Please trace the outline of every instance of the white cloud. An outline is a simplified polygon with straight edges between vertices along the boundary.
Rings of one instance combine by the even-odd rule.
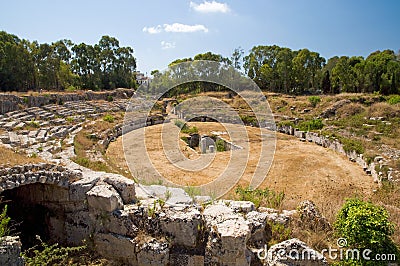
[[[203,13],[215,13],[219,12],[224,13],[228,13],[230,10],[229,6],[225,3],[221,3],[214,1],[211,2],[205,1],[203,3],[199,4],[193,3],[195,2],[190,2],[190,7],[194,9],[195,11]]]
[[[175,42],[173,42],[161,41],[161,47],[163,50],[175,48]]]
[[[178,23],[175,23],[171,24],[164,24],[163,26],[159,25],[158,25],[154,27],[144,27],[142,32],[146,32],[150,34],[156,34],[160,33],[164,31],[166,32],[187,33],[197,32],[199,31],[208,32],[208,29],[203,25],[198,24],[194,25],[189,25]]]
[[[162,29],[161,25],[157,25],[156,27],[145,27],[143,28],[143,32],[148,32],[150,34],[156,34],[161,32],[162,30]]]
[[[164,30],[167,32],[180,32],[184,33],[191,32],[195,32],[199,31],[208,32],[208,29],[203,25],[195,24],[197,25],[189,25],[178,23],[175,23],[171,24],[164,24]]]

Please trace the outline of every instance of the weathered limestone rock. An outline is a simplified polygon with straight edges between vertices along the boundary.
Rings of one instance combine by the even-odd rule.
[[[0,265],[5,265],[22,266],[24,265],[24,261],[22,257],[20,256],[21,250],[21,243],[19,239],[19,237],[6,236],[1,239],[0,240]]]
[[[117,191],[120,195],[122,199],[125,204],[129,204],[130,203],[136,199],[135,194],[135,182],[132,180],[127,178],[121,177],[123,176],[117,175],[108,174],[104,177],[104,181],[108,184],[113,186]]]
[[[99,179],[99,177],[86,177],[71,184],[70,187],[69,191],[70,195],[70,200],[73,201],[82,201],[86,199],[86,193],[91,189],[92,189]]]
[[[230,208],[234,210],[234,212],[247,213],[248,213],[255,210],[255,206],[253,202],[247,201],[237,201],[229,200],[225,200],[220,202],[227,205]]]
[[[148,186],[141,186],[142,190],[142,192],[144,192],[148,195],[140,195],[143,197],[154,197],[156,198],[167,199],[166,203],[169,205],[180,205],[184,204],[185,205],[190,204],[194,201],[193,200],[183,189],[179,188],[167,187],[159,185],[152,185]]]
[[[248,265],[250,262],[250,256],[248,252],[246,244],[250,236],[250,229],[248,224],[241,215],[234,213],[232,209],[224,205],[210,205],[204,210],[204,214],[207,226],[210,233],[207,244],[205,262],[210,264],[225,265]]]
[[[138,265],[143,266],[150,266],[169,265],[169,251],[168,242],[164,241],[157,240],[153,238],[149,241],[146,241],[146,243],[136,246],[137,258]]]
[[[117,261],[130,265],[138,265],[136,257],[136,242],[132,239],[124,236],[113,234],[106,234],[98,233],[94,235],[94,244],[97,251],[103,256],[107,258],[111,258]]]
[[[253,212],[249,212],[246,216],[246,221],[249,226],[249,227],[251,234],[249,241],[249,244],[253,247],[259,248],[263,248],[267,240],[266,238],[267,236],[267,213],[263,213],[255,211],[251,211]]]
[[[86,193],[89,207],[99,210],[105,211],[107,212],[111,212],[115,210],[123,208],[123,204],[122,200],[120,196],[114,188],[110,185],[96,185],[90,190]]]
[[[302,222],[309,227],[313,229],[318,229],[323,230],[332,228],[331,227],[331,226],[325,217],[322,216],[318,209],[312,201],[304,201],[299,204],[298,208],[297,208]]]
[[[66,242],[73,245],[82,245],[82,241],[87,238],[93,231],[94,224],[90,218],[90,213],[86,210],[81,211],[79,207],[77,211],[73,212],[66,215],[65,226],[65,232]]]
[[[172,209],[165,210],[165,214],[160,220],[161,228],[163,232],[172,237],[172,244],[191,248],[195,248],[199,241],[199,240],[203,235],[205,230],[204,225],[204,221],[199,211],[193,207],[188,210],[176,211]]]
[[[113,212],[112,213],[105,222],[104,225],[105,229],[109,232],[116,234],[128,236],[133,238],[137,236],[139,229],[134,223],[132,219],[130,217],[131,213],[129,211],[121,210],[117,210]]]
[[[309,247],[303,242],[297,239],[290,239],[272,246],[268,251],[266,261],[266,265],[273,266],[290,266],[294,265],[299,266],[321,266],[328,265],[326,260],[321,253],[314,250]]]

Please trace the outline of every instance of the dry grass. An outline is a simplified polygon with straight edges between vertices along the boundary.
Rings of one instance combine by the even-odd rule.
[[[43,160],[37,157],[33,156],[29,156],[26,154],[22,152],[12,150],[0,145],[0,165],[5,165],[3,166],[11,167],[17,165],[21,165],[33,163],[38,163],[43,162]]]
[[[368,116],[371,117],[379,117],[390,118],[399,117],[400,115],[400,108],[394,105],[391,105],[385,102],[380,102],[372,105],[371,106],[368,111]]]
[[[365,111],[365,109],[361,104],[357,103],[352,103],[345,105],[338,109],[337,111],[337,115],[342,118],[345,117],[352,116],[358,114],[359,114]]]

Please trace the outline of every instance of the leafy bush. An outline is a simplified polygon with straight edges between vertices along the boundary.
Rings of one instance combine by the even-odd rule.
[[[8,225],[10,221],[11,218],[9,217],[7,217],[7,205],[5,205],[1,214],[0,215],[0,238],[9,234],[9,229]]]
[[[190,134],[197,133],[198,133],[198,128],[194,126],[192,127],[188,126],[188,124],[183,121],[179,120],[175,120],[174,123],[178,128],[180,128],[182,133]]]
[[[369,249],[372,251],[370,257],[373,258],[375,254],[399,254],[399,250],[393,242],[390,237],[394,232],[394,225],[390,223],[386,209],[380,206],[377,206],[369,202],[365,202],[359,199],[348,199],[338,213],[334,226],[338,237],[342,237],[346,239],[348,248]],[[375,261],[362,261],[362,263],[354,262],[358,265],[382,265]],[[387,262],[382,264],[387,266]]]
[[[308,99],[311,105],[315,108],[317,105],[317,104],[321,102],[321,98],[318,96],[310,96]]]
[[[323,128],[323,123],[321,119],[314,119],[312,120],[304,121],[298,124],[298,128],[303,131],[319,130]]]
[[[31,121],[27,123],[29,127],[30,126],[34,128],[40,128],[40,123],[39,122],[34,120],[33,118]]]
[[[78,88],[72,85],[68,86],[65,90],[67,92],[74,92],[78,90]]]
[[[181,129],[182,134],[183,133],[190,134],[198,133],[198,128],[194,126],[192,127],[187,126],[187,124],[185,124],[184,128]]]
[[[267,225],[271,230],[271,234],[270,239],[268,242],[268,246],[271,246],[278,243],[282,242],[291,238],[292,230],[288,227],[287,227],[283,224],[276,222],[269,221],[268,220]]]
[[[110,115],[111,114],[106,114],[103,118],[104,121],[111,123],[113,123],[115,119],[114,116]]]
[[[107,96],[107,101],[110,102],[114,101],[113,100],[113,97],[110,95]]]
[[[188,186],[184,188],[185,192],[192,198],[194,198],[196,196],[200,195],[201,193],[200,189],[197,187],[192,186]]]
[[[293,121],[287,120],[282,120],[284,121],[280,121],[278,124],[278,126],[290,126],[295,127],[295,125]]]
[[[40,242],[40,246],[35,246],[21,253],[22,257],[24,258],[27,265],[69,265],[69,260],[72,253],[76,253],[86,249],[86,246],[70,247],[59,247],[57,243],[50,246],[44,242],[37,235],[37,238]]]
[[[217,152],[221,152],[225,151],[225,144],[224,140],[220,139],[217,139],[215,143],[216,145]]]
[[[247,188],[243,188],[240,186],[238,186],[235,191],[236,194],[238,198],[238,200],[246,201],[250,201],[254,203],[256,207],[257,208],[261,206],[263,206],[271,208],[280,208],[280,207],[285,196],[285,192],[276,192],[268,188],[262,189],[253,189],[249,187]]]
[[[350,139],[342,137],[341,139],[340,137],[340,141],[343,145],[343,148],[345,152],[349,152],[354,151],[359,154],[363,154],[365,151],[365,150],[362,143],[359,141],[355,139]]]
[[[240,115],[240,117],[242,121],[245,125],[258,126],[258,122],[256,118],[251,116],[245,115]]]
[[[389,104],[394,105],[400,103],[400,95],[393,95],[389,97],[387,101]]]

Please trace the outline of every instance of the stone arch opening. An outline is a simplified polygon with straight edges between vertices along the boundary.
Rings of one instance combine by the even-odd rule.
[[[23,244],[23,248],[27,248],[39,243],[35,235],[39,235],[43,241],[51,243],[66,243],[65,227],[66,207],[68,200],[68,188],[58,186],[53,184],[39,183],[32,183],[3,191],[0,195],[2,197],[3,205],[7,203],[8,209],[7,215],[12,219],[10,223],[11,227],[12,233],[19,235]]]

